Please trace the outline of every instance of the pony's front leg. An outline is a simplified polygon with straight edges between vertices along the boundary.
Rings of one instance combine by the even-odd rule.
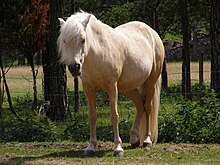
[[[96,95],[95,91],[94,91],[91,89],[84,87],[84,92],[87,98],[88,105],[89,107],[89,111],[88,116],[90,128],[90,139],[88,147],[86,148],[84,154],[87,155],[91,155],[95,153],[96,146],[97,142],[96,131],[96,106],[95,108],[96,102]]]
[[[118,97],[118,93],[117,84],[115,84],[113,89],[109,90],[108,92],[110,100],[110,105],[111,111],[110,111],[112,126],[113,124],[114,140],[114,156],[118,156],[121,157],[125,154],[123,154],[124,151],[121,146],[122,142],[122,141],[119,135],[119,130],[118,126],[119,122],[119,116],[117,108]]]

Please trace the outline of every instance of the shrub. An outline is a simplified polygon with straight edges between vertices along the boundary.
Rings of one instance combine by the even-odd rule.
[[[32,118],[28,118],[24,121],[22,121],[15,119],[4,121],[4,120],[0,122],[0,133],[1,131],[0,141],[15,141],[24,142],[43,141],[50,141],[58,139],[55,137],[57,137],[55,129],[56,127],[53,122],[52,122],[47,118],[43,116],[32,116]]]
[[[205,94],[200,99],[196,98],[195,101],[188,101],[181,98],[177,101],[180,102],[174,106],[176,110],[170,113],[166,113],[161,116],[160,115],[159,132],[159,141],[164,142],[179,142],[202,143],[220,143],[220,100],[217,99],[215,95],[212,91],[208,89],[204,92]]]
[[[181,86],[174,86],[165,91],[161,91],[161,109],[159,113],[159,137],[158,142],[175,142],[204,143],[220,143],[220,102],[216,97],[213,91],[206,87],[202,88],[202,95],[194,95],[193,101],[188,101],[179,96]],[[23,122],[16,119],[10,114],[10,111],[4,110],[3,116],[0,121],[0,142],[15,141],[23,142],[24,141],[57,141],[61,140],[84,141],[89,141],[89,128],[87,116],[87,107],[83,107],[87,104],[85,100],[85,95],[81,94],[80,96],[81,104],[80,112],[74,113],[69,111],[70,117],[65,120],[66,121],[58,122],[50,121],[44,114],[38,115],[29,112],[32,106],[29,95],[23,97],[18,97],[13,100],[17,111],[22,118],[27,118]],[[109,112],[109,105],[108,98],[105,93],[101,92],[97,94],[98,103],[97,104],[97,136],[98,140],[107,141],[114,141],[113,132]],[[129,142],[130,130],[134,117],[134,105],[121,94],[119,97],[120,104],[119,102],[120,124],[119,123],[120,134],[123,142]],[[131,118],[127,122],[127,111],[124,107],[125,105],[131,109]],[[193,86],[194,93],[201,92],[199,86]],[[73,101],[73,98],[68,99]]]

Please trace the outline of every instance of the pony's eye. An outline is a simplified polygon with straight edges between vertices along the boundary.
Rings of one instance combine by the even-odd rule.
[[[82,43],[84,44],[85,43],[85,39],[82,39]]]

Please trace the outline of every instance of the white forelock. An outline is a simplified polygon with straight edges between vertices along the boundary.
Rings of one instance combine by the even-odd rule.
[[[67,64],[67,65],[71,63],[71,59],[72,60],[74,59],[68,54],[66,49],[69,44],[75,39],[77,35],[80,35],[85,36],[85,31],[83,26],[82,23],[90,14],[82,11],[77,13],[76,12],[73,16],[72,14],[61,27],[60,30],[60,34],[57,41],[58,51],[60,58],[60,62],[63,63]]]

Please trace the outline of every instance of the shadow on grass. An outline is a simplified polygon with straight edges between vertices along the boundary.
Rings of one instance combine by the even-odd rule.
[[[51,152],[47,154],[43,154],[39,156],[35,156],[34,157],[34,152],[33,154],[29,153],[27,154],[31,154],[25,156],[23,155],[12,158],[9,157],[4,159],[1,163],[0,161],[0,165],[17,164],[25,164],[29,162],[34,161],[31,163],[41,163],[37,161],[42,161],[45,159],[49,159],[49,161],[56,161],[53,163],[57,163],[55,162],[61,160],[65,161],[65,159],[72,158],[75,159],[73,158],[83,159],[96,158],[113,157],[113,149],[110,149],[110,146],[107,146],[107,148],[103,148],[103,146],[98,148],[94,155],[89,155],[89,156],[84,154],[84,150],[82,149],[67,149],[64,151],[55,151]],[[124,149],[125,151],[131,149],[130,146],[125,146]],[[32,155],[33,155],[33,156],[29,156]],[[44,150],[43,152],[45,152]],[[62,158],[66,158],[64,159]]]
[[[64,159],[62,158],[79,158],[84,159],[95,158],[112,157],[113,155],[113,150],[109,149],[97,150],[94,155],[89,155],[89,156],[84,154],[84,150],[78,150],[70,149],[72,150],[60,151],[62,152],[57,151],[51,152],[51,153],[38,156],[28,156],[30,155],[24,156],[19,156],[12,158],[7,158],[1,162],[0,161],[0,165],[17,164],[25,164],[29,162],[29,161],[33,161],[34,165],[36,161],[36,163],[41,163],[37,161],[40,161],[45,159],[49,159],[51,161],[55,161],[54,163],[56,163],[56,161],[62,160]]]

